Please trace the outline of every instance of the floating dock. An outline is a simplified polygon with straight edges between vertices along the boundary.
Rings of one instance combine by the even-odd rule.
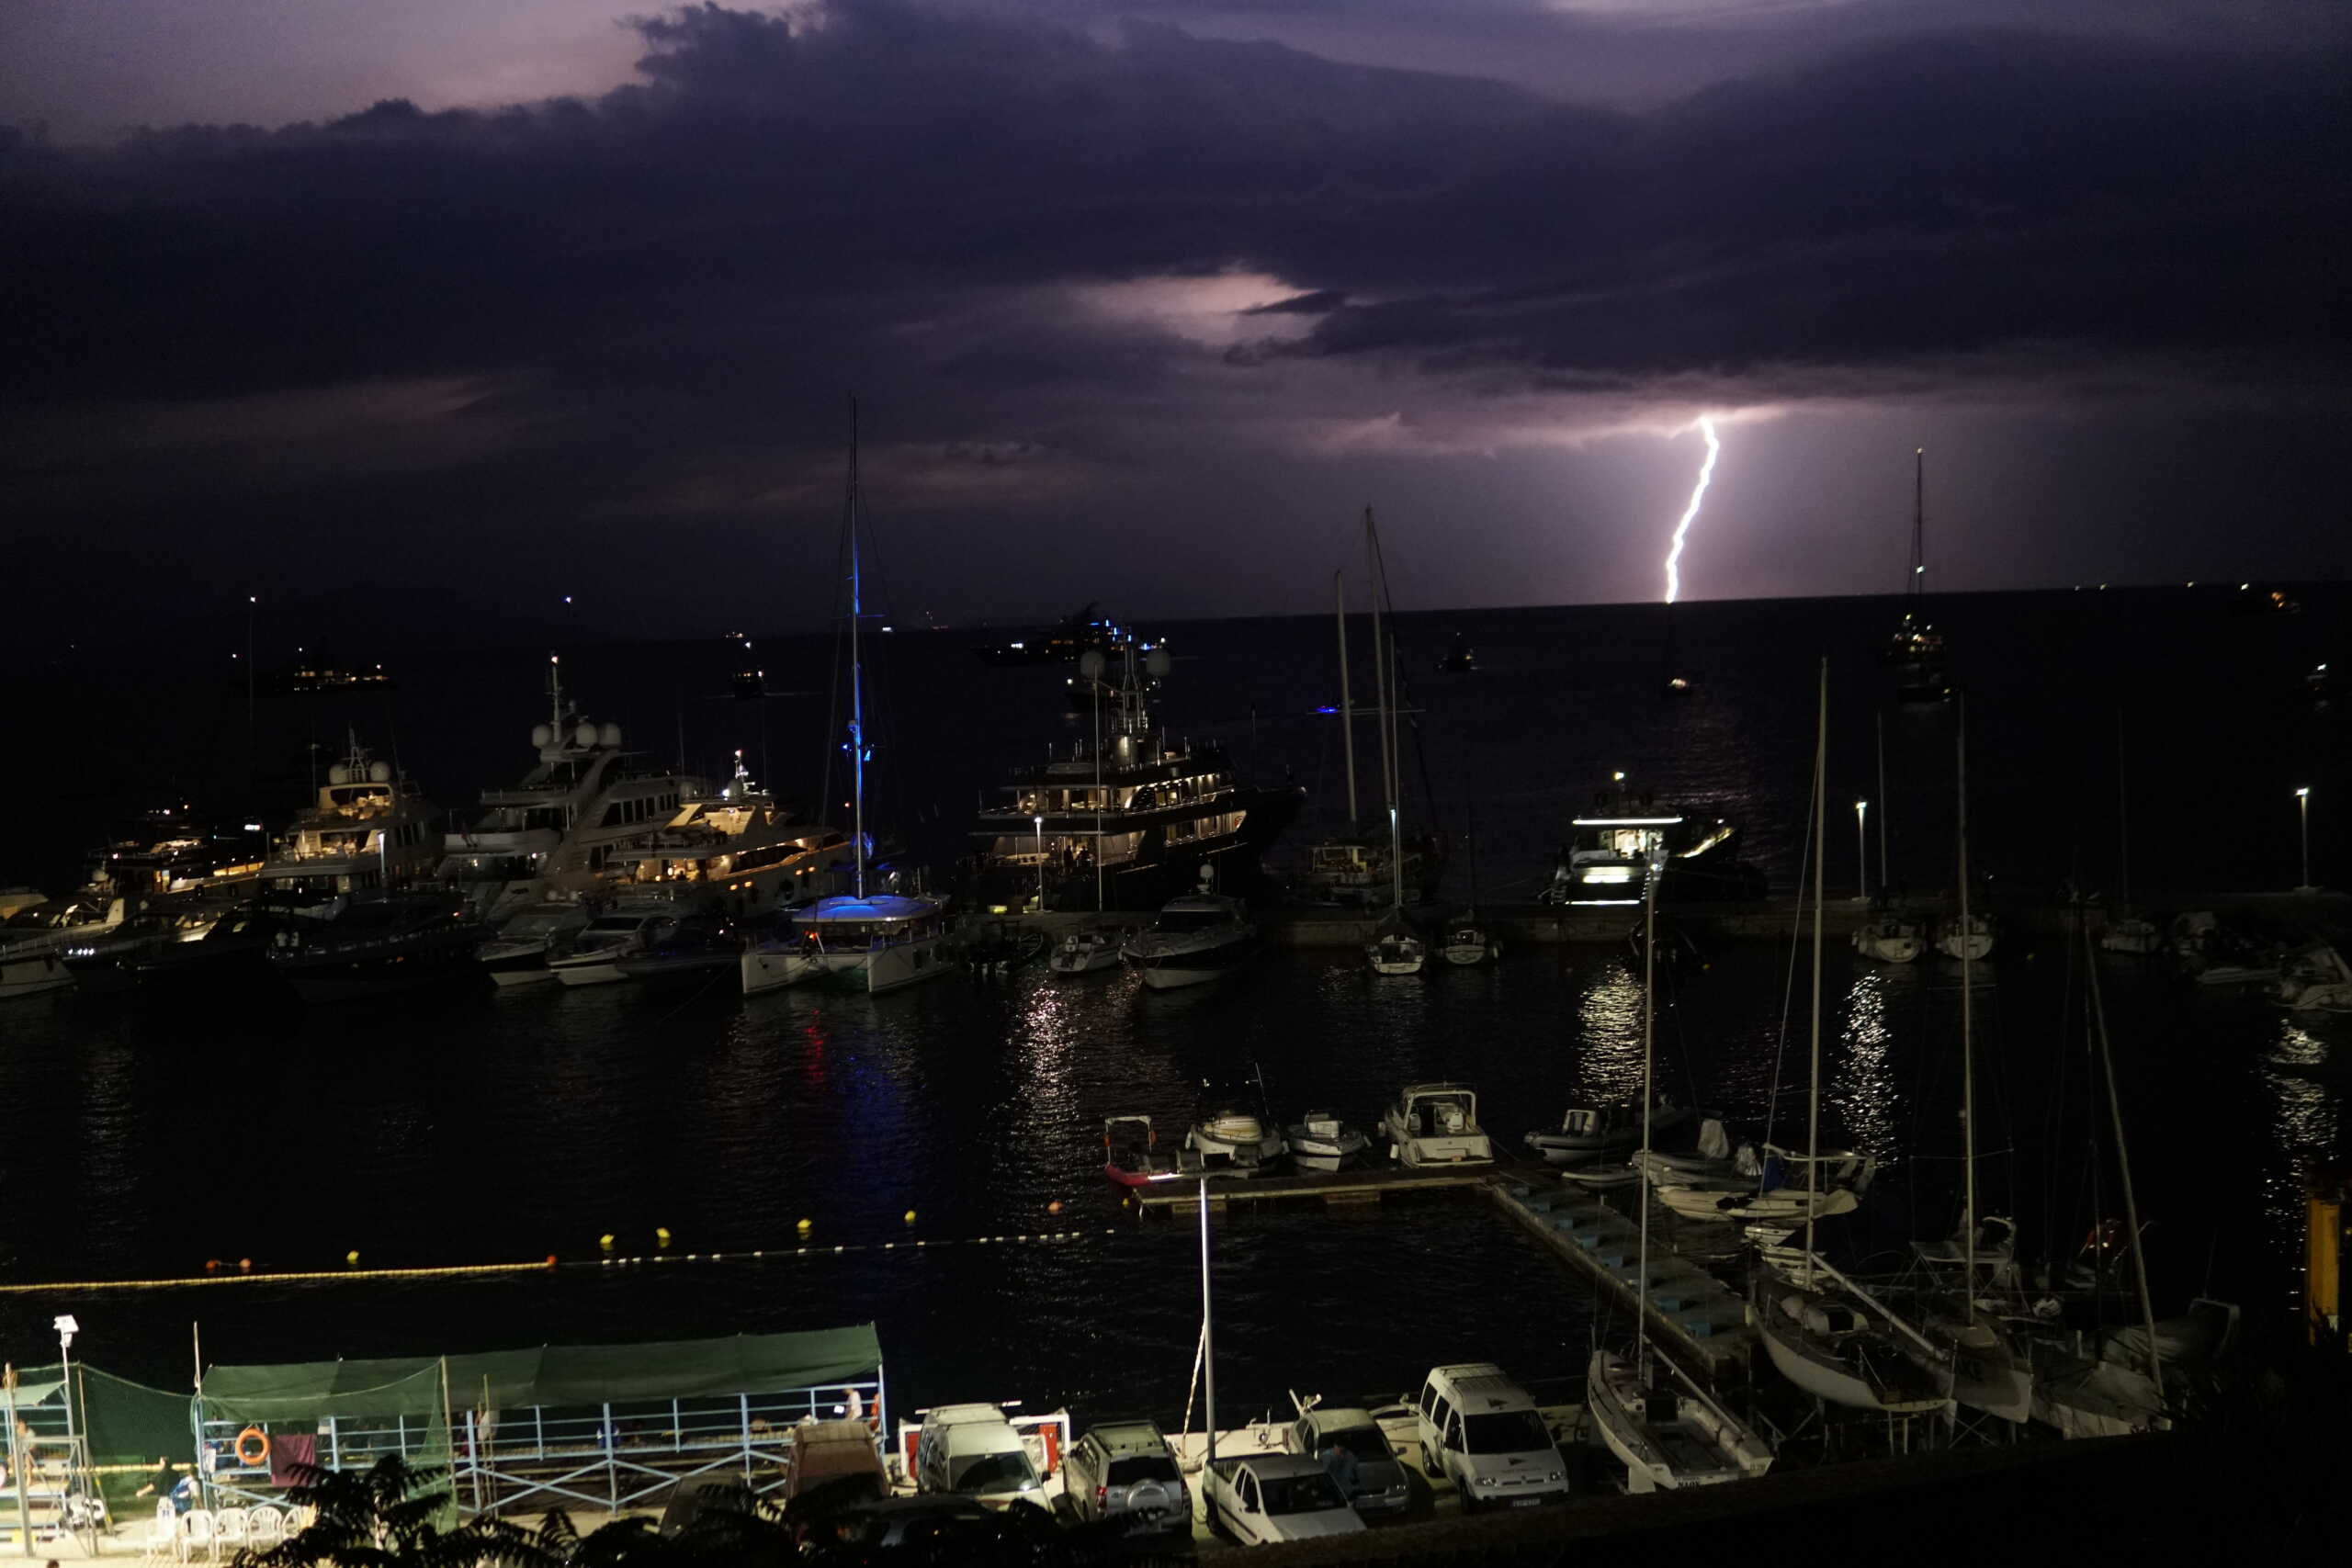
[[[1745,1380],[1753,1356],[1757,1335],[1747,1322],[1746,1303],[1696,1262],[1672,1248],[1653,1226],[1648,1247],[1649,1291],[1645,1303],[1651,1335],[1681,1361],[1687,1372],[1712,1385]],[[1630,1310],[1641,1300],[1638,1289],[1640,1243],[1637,1223],[1604,1204],[1597,1196],[1561,1186],[1505,1179],[1489,1184],[1488,1195],[1498,1207],[1600,1287],[1603,1296]]]
[[[1482,1188],[1510,1169],[1488,1164],[1449,1167],[1410,1167],[1393,1165],[1342,1171],[1250,1178],[1210,1178],[1205,1190],[1211,1209],[1286,1201],[1317,1201],[1328,1204],[1376,1203],[1385,1195],[1405,1192]],[[1135,1188],[1132,1195],[1141,1209],[1194,1213],[1200,1205],[1202,1187],[1197,1179],[1182,1178]]]

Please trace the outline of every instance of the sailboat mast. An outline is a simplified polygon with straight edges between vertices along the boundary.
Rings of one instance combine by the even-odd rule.
[[[1335,609],[1338,635],[1340,705],[1346,767],[1348,823],[1351,831],[1358,819],[1358,790],[1352,736],[1352,718],[1344,587],[1344,569],[1334,571]]]
[[[1882,900],[1888,899],[1891,879],[1888,852],[1888,818],[1891,813],[1886,786],[1884,744],[1884,710],[1882,706],[1875,715],[1878,785],[1878,804],[1880,814],[1880,869],[1879,886]]]
[[[1659,848],[1652,848],[1650,874],[1645,879],[1644,921],[1644,1054],[1642,1144],[1637,1260],[1636,1344],[1636,1373],[1642,1387],[1647,1384],[1646,1353],[1647,1257],[1651,1202],[1648,1188],[1654,1100],[1654,1003],[1656,888],[1659,880]]]
[[[1924,583],[1924,447],[1915,448],[1915,511],[1909,591],[1910,607],[1916,612],[1923,596]]]
[[[1977,1212],[1973,1117],[1972,924],[1967,836],[1967,801],[1965,753],[1966,700],[1964,692],[1960,699],[1958,744],[1958,858],[1963,1083],[1962,1103],[1965,1197],[1962,1226],[1964,1253],[1964,1297],[1972,1322],[1974,1311],[1974,1239]]]
[[[2150,1377],[2160,1396],[2164,1389],[2161,1349],[2158,1342],[2142,1244],[2142,1234],[2117,1088],[2096,954],[2086,961],[2100,1059],[2107,1085],[2107,1098],[2121,1180],[2138,1300],[2148,1341]]]
[[[1391,832],[1392,908],[1402,911],[1401,840],[1389,675],[1393,656],[1383,626],[1384,577],[1381,571],[1374,514],[1369,505],[1365,511],[1367,554],[1370,566],[1373,631],[1384,799]]]
[[[2119,905],[2129,909],[2129,894],[2128,791],[2126,785],[2126,761],[2124,716],[2120,705],[2117,711],[2118,818],[2119,840]]]
[[[1806,1248],[1808,1281],[1815,1246],[1815,1224],[1818,1207],[1821,1035],[1821,1004],[1826,877],[1826,835],[1827,696],[1828,660],[1825,657],[1820,662],[1818,688],[1814,828],[1814,910],[1807,1151]]]
[[[845,526],[848,536],[850,564],[850,630],[852,692],[851,747],[853,759],[854,795],[854,893],[861,900],[865,895],[867,844],[864,824],[865,739],[864,734],[861,628],[862,610],[862,581],[857,524],[858,491],[858,412],[855,398],[851,399],[852,438],[845,504]]]

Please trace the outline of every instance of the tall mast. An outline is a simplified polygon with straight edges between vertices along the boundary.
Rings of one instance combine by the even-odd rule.
[[[1334,571],[1335,606],[1338,635],[1340,703],[1346,765],[1348,824],[1351,831],[1358,819],[1359,811],[1356,771],[1352,738],[1352,712],[1350,682],[1344,585],[1344,569]]]
[[[861,639],[862,595],[861,564],[857,534],[858,482],[858,405],[853,395],[850,407],[852,438],[845,500],[845,528],[848,537],[850,566],[850,635],[853,714],[850,726],[854,782],[854,893],[861,900],[865,895],[867,848],[864,820],[864,777],[866,750],[863,719],[862,650]]]
[[[1911,610],[1917,612],[1923,595],[1924,579],[1924,447],[1915,448],[1915,512],[1908,591]]]
[[[1373,626],[1384,799],[1390,827],[1393,910],[1402,912],[1402,893],[1401,838],[1389,673],[1392,664],[1391,653],[1383,626],[1383,602],[1385,596],[1373,511],[1368,505],[1364,512],[1368,558],[1370,566]]]
[[[2157,1338],[2142,1245],[2142,1236],[2104,1009],[2096,954],[2086,956],[2100,1061],[2106,1079],[2111,1129],[2118,1156],[2139,1304],[2148,1341],[2150,1376],[2160,1398],[2164,1390],[2161,1350]]]
[[[1818,1177],[1821,1040],[1821,1004],[1826,877],[1826,838],[1827,692],[1828,660],[1820,660],[1813,832],[1814,852],[1814,913],[1807,1154],[1806,1251],[1808,1285],[1815,1246]]]
[[[1645,879],[1644,921],[1644,1054],[1641,1186],[1637,1260],[1637,1326],[1636,1373],[1641,1386],[1647,1385],[1646,1356],[1647,1257],[1651,1201],[1648,1190],[1654,1100],[1654,1010],[1655,914],[1656,890],[1659,879],[1659,844],[1652,849],[1650,873]]]
[[[1888,899],[1891,878],[1888,853],[1888,818],[1890,811],[1885,775],[1884,738],[1884,710],[1882,705],[1875,714],[1876,727],[1878,788],[1878,803],[1880,813],[1880,896],[1883,900]]]
[[[2126,785],[2126,761],[2124,716],[2120,705],[2117,711],[2118,808],[2119,849],[2119,907],[2128,909],[2129,891],[2128,791]]]
[[[1973,1118],[1972,927],[1967,836],[1967,798],[1965,757],[1966,700],[1964,692],[1960,699],[1958,757],[1958,857],[1963,1079],[1962,1111],[1965,1197],[1962,1227],[1965,1263],[1963,1276],[1968,1321],[1974,1321],[1974,1236],[1977,1205]]]

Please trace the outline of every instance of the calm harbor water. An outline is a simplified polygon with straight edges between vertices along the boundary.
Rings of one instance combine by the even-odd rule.
[[[646,998],[627,987],[481,995],[412,1008],[164,1011],[89,996],[0,1011],[2,1272],[11,1281],[180,1275],[245,1257],[268,1269],[490,1261],[648,1252],[665,1225],[679,1254],[792,1247],[798,1220],[836,1254],[413,1284],[249,1285],[0,1300],[0,1345],[19,1363],[47,1359],[49,1316],[73,1309],[97,1365],[179,1387],[193,1319],[213,1360],[265,1360],[879,1323],[898,1404],[991,1397],[1179,1415],[1199,1318],[1190,1225],[1125,1214],[1098,1170],[1102,1117],[1143,1110],[1177,1137],[1201,1078],[1259,1066],[1285,1114],[1315,1102],[1366,1122],[1400,1082],[1444,1076],[1473,1081],[1504,1139],[1639,1080],[1641,994],[1616,947],[1515,950],[1496,969],[1380,981],[1351,953],[1283,952],[1227,987],[1147,995],[1125,976],[944,982],[879,999],[801,993]],[[1966,602],[1951,616],[1970,710],[1976,859],[2002,887],[2112,881],[2114,707],[2127,708],[2138,886],[2281,886],[2295,874],[2291,783],[2341,780],[2338,721],[2296,700],[2330,615],[2249,622],[2178,594]],[[1675,629],[1702,694],[1669,705],[1652,694],[1664,652],[1655,609],[1464,614],[1408,622],[1428,769],[1450,824],[1475,779],[1481,863],[1490,890],[1544,875],[1565,815],[1615,767],[1747,824],[1751,854],[1785,890],[1803,842],[1814,658],[1833,655],[1833,808],[1874,787],[1879,672],[1857,656],[1883,627],[1885,605],[1688,605]],[[1434,1360],[1490,1354],[1530,1379],[1576,1373],[1595,1327],[1584,1293],[1482,1206],[1436,1197],[1365,1211],[1238,1214],[1216,1223],[1220,1393],[1238,1411],[1283,1405],[1283,1388],[1394,1392]],[[2134,960],[2102,964],[2159,1289],[2276,1303],[2291,1283],[2303,1170],[2345,1154],[2346,1017],[2290,1017],[2261,998],[2185,989]],[[1867,966],[1834,946],[1826,962],[1825,1131],[1889,1162],[1841,1247],[1866,1258],[1951,1223],[1957,968]],[[2016,1213],[2030,1249],[2069,1251],[2095,1212],[2085,1172],[2079,967],[2057,937],[2018,938],[1995,962],[1978,1003],[1988,1209]],[[45,879],[144,789],[243,767],[243,694],[77,669],[24,694],[40,754],[87,760],[91,790],[7,818],[0,880]],[[956,853],[970,802],[1004,767],[1079,732],[1047,694],[1062,672],[983,670],[954,633],[891,639],[896,818],[932,856]],[[1304,833],[1336,816],[1338,750],[1328,620],[1176,627],[1170,728],[1227,738],[1246,773],[1309,786]],[[1757,942],[1711,947],[1708,967],[1661,991],[1660,1073],[1748,1129],[1800,1136],[1804,992],[1781,1050],[1791,953]],[[707,768],[738,744],[786,790],[813,791],[824,699],[725,704],[723,648],[566,649],[566,668],[591,708],[669,752],[683,708],[688,757]],[[404,762],[444,801],[522,772],[543,650],[407,662],[390,708]],[[1887,715],[1895,874],[1921,890],[1948,885],[1951,712]],[[265,707],[255,748],[282,773],[307,735],[388,716],[376,699]],[[1477,644],[1479,674],[1440,678],[1432,660],[1457,628]],[[1832,809],[1831,890],[1854,874],[1852,815]],[[781,643],[768,668],[830,667],[820,647]],[[2323,878],[2342,839],[2314,822]],[[1056,1243],[973,1239],[1073,1232]]]

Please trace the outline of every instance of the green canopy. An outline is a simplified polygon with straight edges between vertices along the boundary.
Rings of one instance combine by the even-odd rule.
[[[864,1379],[880,1369],[882,1357],[875,1327],[868,1324],[829,1330],[610,1346],[547,1347],[447,1357],[445,1396],[442,1359],[419,1358],[212,1368],[205,1375],[201,1396],[209,1416],[254,1419],[440,1414],[446,1402],[469,1409],[482,1403],[485,1379],[488,1404],[495,1408],[560,1407],[783,1392]]]

